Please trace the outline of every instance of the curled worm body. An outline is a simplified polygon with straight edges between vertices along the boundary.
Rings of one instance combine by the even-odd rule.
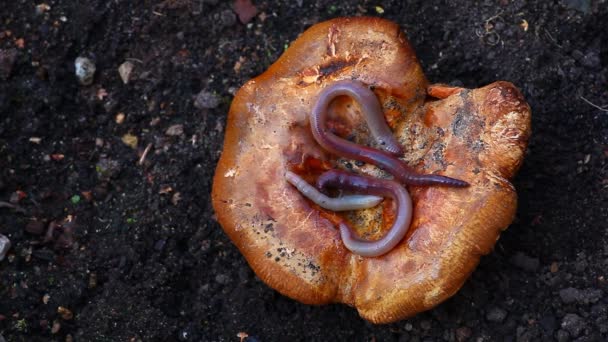
[[[381,197],[370,195],[348,195],[336,198],[329,197],[322,193],[303,179],[293,172],[287,171],[284,176],[288,182],[298,189],[299,192],[318,205],[326,209],[334,211],[341,211],[365,209],[373,207],[379,204],[384,199]]]
[[[385,235],[377,241],[367,241],[357,237],[350,227],[344,222],[340,223],[339,227],[342,240],[347,249],[356,254],[367,257],[374,257],[382,255],[390,251],[403,239],[409,228],[412,217],[412,201],[410,196],[406,189],[397,181],[360,176],[337,170],[330,170],[321,175],[317,182],[317,186],[322,189],[328,187],[333,187],[350,190],[363,193],[389,197],[393,198],[396,204],[396,216],[393,224]]]
[[[399,181],[405,184],[421,186],[432,185],[439,185],[457,187],[467,187],[468,183],[460,180],[444,176],[418,173],[395,156],[402,151],[386,124],[378,102],[373,92],[359,82],[355,81],[339,81],[322,90],[310,114],[311,130],[316,141],[326,150],[336,155],[373,164],[384,169],[395,177]],[[359,145],[341,138],[331,133],[326,125],[327,117],[327,108],[332,100],[339,95],[349,95],[360,103],[373,136],[383,147],[386,151]]]
[[[332,100],[339,96],[345,95],[355,99],[361,107],[363,115],[373,137],[384,150],[393,155],[398,155],[403,153],[402,147],[396,139],[387,124],[379,102],[377,98],[373,92],[361,82],[352,80],[344,80],[333,83],[321,92],[317,101],[315,108],[319,107],[326,110]]]

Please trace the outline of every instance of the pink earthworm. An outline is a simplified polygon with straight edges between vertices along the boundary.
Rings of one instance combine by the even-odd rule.
[[[315,203],[323,208],[334,211],[340,211],[355,210],[371,208],[379,204],[384,199],[381,197],[370,195],[350,195],[334,198],[329,197],[318,190],[313,186],[309,184],[302,178],[293,172],[287,171],[285,175],[286,180],[295,187],[297,188],[300,193]]]
[[[357,237],[349,226],[343,222],[339,224],[339,227],[342,240],[347,249],[356,254],[366,257],[374,257],[383,255],[391,250],[403,239],[409,228],[412,217],[412,201],[410,196],[405,187],[396,181],[356,175],[340,170],[329,170],[322,174],[317,181],[317,187],[320,189],[331,187],[380,196],[393,198],[396,204],[396,216],[393,224],[385,235],[378,240],[372,241],[367,241]]]
[[[369,163],[382,168],[393,175],[397,180],[405,184],[418,186],[435,185],[458,187],[470,186],[467,182],[449,177],[439,175],[418,173],[395,156],[402,150],[386,123],[378,101],[373,92],[361,83],[353,80],[344,80],[332,84],[321,91],[310,115],[311,130],[316,141],[326,150],[336,155]],[[362,107],[364,114],[372,135],[388,152],[356,144],[341,138],[330,132],[326,125],[327,115],[327,108],[333,99],[341,95],[347,95],[357,100]]]

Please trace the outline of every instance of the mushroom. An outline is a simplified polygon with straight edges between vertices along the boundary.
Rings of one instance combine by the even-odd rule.
[[[363,318],[375,323],[393,322],[434,307],[454,294],[473,271],[482,255],[489,254],[500,234],[514,219],[517,199],[516,192],[510,181],[522,163],[530,131],[530,109],[519,91],[510,83],[501,81],[476,89],[429,85],[407,39],[396,24],[379,18],[337,18],[315,25],[302,34],[266,72],[245,84],[236,95],[229,113],[223,152],[214,177],[212,201],[220,224],[256,273],[264,282],[281,293],[305,304],[343,303],[355,307]],[[376,99],[384,120],[370,122],[369,113],[376,110],[372,104],[340,86],[356,87]],[[323,208],[315,199],[322,198],[364,202],[343,211]],[[365,252],[371,244],[377,246],[390,237],[392,243],[369,255]],[[354,154],[335,149],[335,141],[353,147]],[[407,216],[407,192],[411,198],[411,224]],[[371,158],[360,158],[356,151],[372,151]]]

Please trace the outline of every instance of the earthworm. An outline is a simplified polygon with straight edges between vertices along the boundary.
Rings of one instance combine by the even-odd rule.
[[[398,155],[403,153],[402,147],[396,139],[387,124],[379,102],[377,98],[373,92],[361,82],[353,80],[343,80],[334,83],[324,89],[320,95],[317,104],[322,103],[322,108],[325,110],[332,100],[339,96],[345,95],[355,99],[361,107],[363,115],[373,137],[384,150],[394,155]]]
[[[401,151],[401,147],[397,150],[393,144],[398,144],[386,124],[378,103],[373,92],[359,82],[346,80],[334,83],[321,91],[310,115],[311,130],[316,141],[328,151],[336,155],[373,164],[382,168],[390,173],[399,181],[405,184],[421,186],[430,185],[438,185],[458,187],[465,187],[469,185],[467,182],[444,176],[428,174],[419,174],[392,154],[398,154],[393,151]],[[339,95],[349,95],[360,103],[373,136],[388,152],[356,144],[341,138],[331,133],[326,125],[327,115],[327,108],[332,100]]]
[[[317,185],[319,189],[323,189],[327,187],[336,187],[340,189],[345,189],[357,192],[368,193],[380,196],[394,198],[396,205],[396,216],[393,224],[385,235],[377,241],[367,241],[359,238],[353,233],[351,228],[344,222],[340,223],[339,227],[342,240],[347,249],[356,254],[366,257],[374,257],[382,255],[393,249],[403,238],[407,232],[412,218],[412,201],[408,192],[400,183],[392,180],[374,178],[356,175],[339,170],[330,170],[322,174],[317,181]]]
[[[384,199],[381,197],[370,195],[349,195],[336,198],[329,197],[322,193],[299,176],[293,172],[287,171],[285,175],[286,180],[295,187],[297,188],[300,193],[318,205],[326,209],[334,211],[340,211],[366,209],[377,205]]]

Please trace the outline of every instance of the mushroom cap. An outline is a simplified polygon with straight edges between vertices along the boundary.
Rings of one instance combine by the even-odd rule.
[[[320,304],[339,302],[355,307],[363,318],[375,323],[393,322],[431,308],[453,295],[476,267],[481,256],[490,252],[500,233],[512,222],[516,209],[516,192],[510,180],[521,165],[530,132],[530,109],[519,91],[509,82],[497,82],[478,89],[451,88],[439,85],[429,86],[412,49],[398,25],[384,19],[360,17],[335,19],[315,25],[302,34],[266,72],[245,84],[236,95],[229,112],[224,147],[214,178],[212,201],[220,224],[256,273],[264,282],[281,293],[303,303]],[[308,116],[321,89],[332,82],[343,79],[356,79],[370,86],[380,100],[388,123],[405,150],[402,159],[419,172],[440,174],[467,181],[472,186],[461,189],[438,187],[408,187],[414,203],[414,216],[407,235],[396,248],[381,257],[367,258],[353,254],[344,247],[331,215],[311,203],[284,179],[285,172],[307,164],[311,160],[375,177],[391,177],[372,165],[361,165],[330,155],[315,142],[310,131]],[[329,108],[335,127],[342,127],[345,135],[361,144],[374,145],[357,104],[348,98],[338,98]],[[341,214],[361,235],[371,239],[379,238],[390,225],[389,204],[382,207]]]

